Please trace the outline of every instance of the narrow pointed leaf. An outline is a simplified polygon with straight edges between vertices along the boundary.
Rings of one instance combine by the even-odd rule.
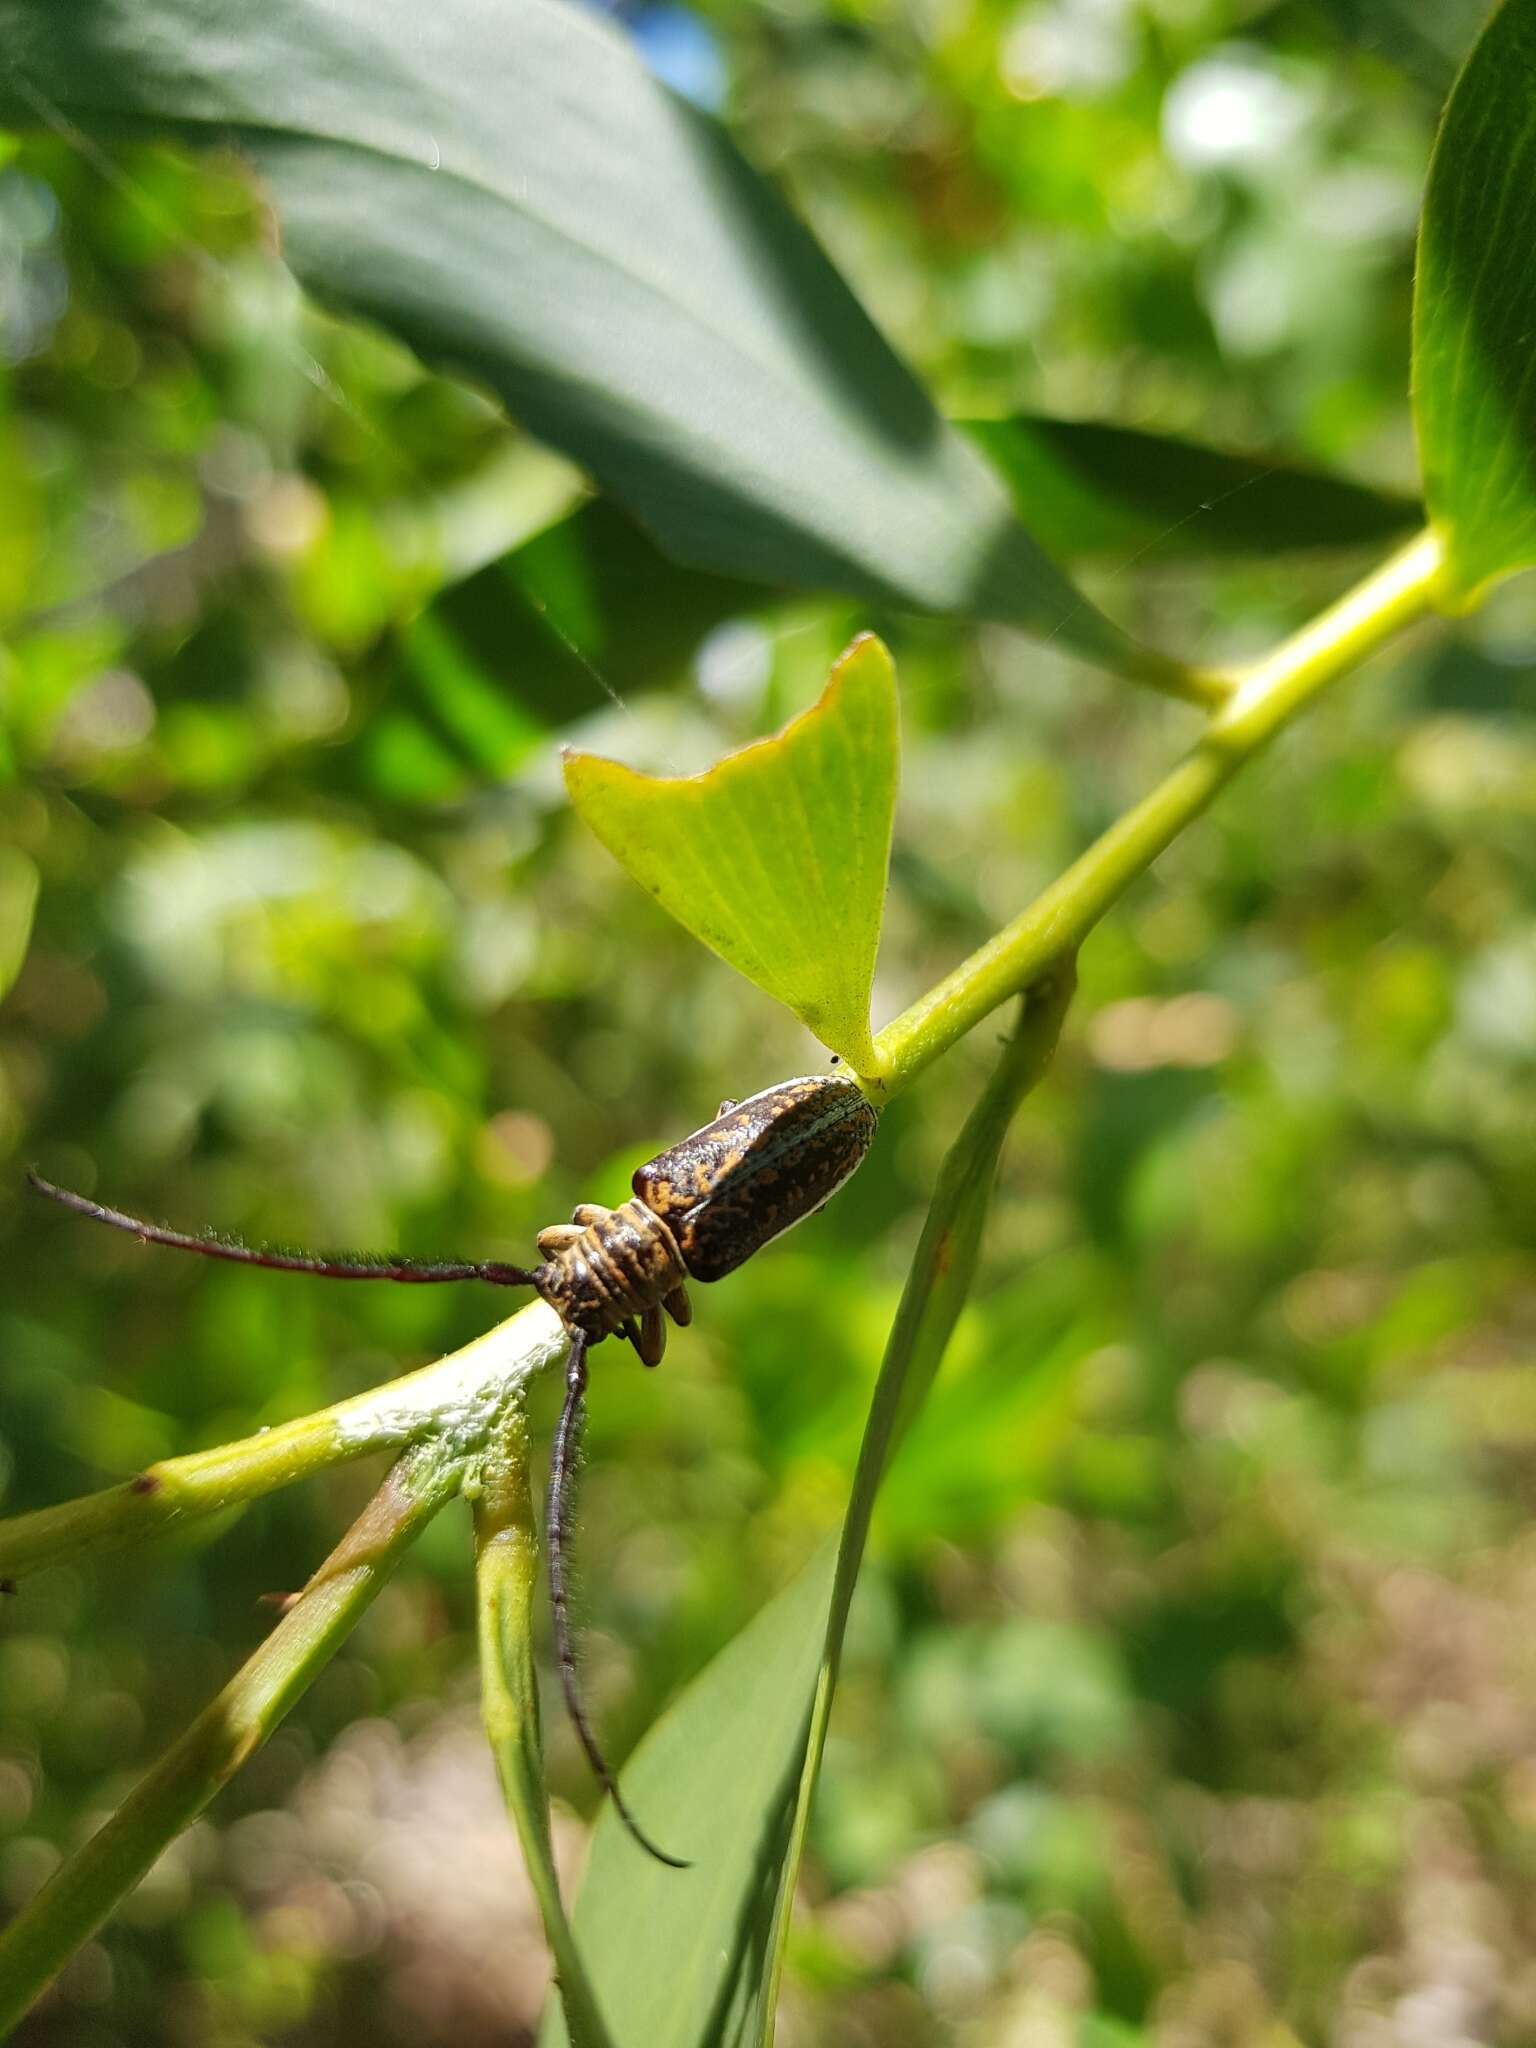
[[[1469,607],[1493,581],[1536,563],[1536,236],[1531,205],[1536,189],[1536,0],[1505,0],[1476,44],[1453,89],[1436,142],[1420,233],[1415,313],[1415,395],[1426,503],[1444,544],[1444,585],[1449,603]]]
[[[1077,590],[1018,521],[999,482],[882,338],[807,230],[716,124],[660,87],[625,38],[588,8],[555,0],[433,0],[49,0],[0,0],[0,118],[15,126],[52,122],[93,135],[150,134],[232,146],[253,166],[277,214],[286,261],[317,295],[387,325],[430,361],[482,377],[532,432],[581,463],[682,562],[780,585],[843,590],[920,610],[993,617],[1062,639],[1092,660],[1180,693],[1193,685],[1179,665],[1136,646]]]
[[[1008,483],[1022,512],[1051,549],[1069,558],[1145,552],[1150,564],[1176,559],[1351,547],[1386,540],[1421,522],[1422,512],[1414,501],[1292,463],[1268,462],[1167,435],[1105,423],[1025,414],[964,424]]]
[[[862,1074],[874,1071],[870,1000],[886,887],[899,749],[894,671],[884,644],[866,634],[841,657],[820,700],[776,736],[727,757],[699,776],[659,779],[593,755],[568,754],[565,780],[578,813],[621,863],[678,921],[742,974],[794,1012],[816,1036]]]

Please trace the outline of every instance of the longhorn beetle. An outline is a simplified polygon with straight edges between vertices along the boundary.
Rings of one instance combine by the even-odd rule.
[[[717,1118],[642,1166],[632,1177],[633,1197],[616,1209],[579,1204],[569,1224],[544,1228],[536,1238],[544,1262],[531,1270],[494,1262],[327,1256],[267,1249],[155,1226],[28,1174],[32,1188],[75,1212],[155,1244],[219,1259],[333,1279],[436,1283],[475,1279],[501,1286],[530,1286],[556,1311],[570,1337],[564,1402],[553,1442],[546,1513],[546,1553],[557,1662],[565,1704],[585,1754],[633,1839],[663,1865],[688,1867],[652,1842],[630,1812],[600,1748],[580,1695],[570,1624],[567,1576],[576,1447],[584,1414],[588,1350],[612,1334],[628,1339],[646,1367],[658,1365],[665,1350],[667,1316],[681,1326],[692,1320],[686,1281],[713,1282],[731,1273],[762,1247],[823,1206],[861,1163],[875,1134],[877,1114],[851,1079],[822,1075],[788,1079],[739,1102],[722,1102]]]

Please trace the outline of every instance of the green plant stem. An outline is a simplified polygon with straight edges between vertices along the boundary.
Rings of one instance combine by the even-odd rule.
[[[1432,608],[1442,559],[1439,539],[1427,530],[1343,598],[1257,664],[1238,676],[1197,744],[1161,784],[1094,843],[1015,920],[882,1031],[876,1038],[878,1099],[887,1099],[1001,1002],[1031,985],[1052,962],[1074,952],[1099,919],[1252,758],[1327,685],[1355,668],[1387,639]]]
[[[1075,964],[1069,956],[1025,996],[1016,1030],[1005,1042],[997,1068],[945,1158],[890,1334],[868,1417],[839,1547],[823,1651],[773,1932],[771,1989],[765,2004],[766,2040],[770,2040],[796,1870],[800,1864],[826,1738],[847,1623],[879,1488],[897,1446],[926,1399],[971,1291],[1003,1144],[1020,1105],[1049,1069],[1075,985]]]
[[[609,2048],[610,2039],[563,1907],[553,1855],[541,1744],[534,1647],[534,1611],[540,1583],[539,1540],[534,1520],[527,1427],[520,1418],[484,1463],[474,1510],[477,1577],[477,1607],[483,1717],[509,1812],[517,1830],[554,1965],[572,2048]]]
[[[460,1350],[429,1367],[318,1412],[225,1445],[157,1463],[127,1482],[79,1499],[0,1521],[0,1577],[17,1578],[31,1570],[126,1544],[257,1497],[324,1468],[433,1437],[465,1459],[491,1439],[530,1375],[563,1353],[567,1338],[553,1310],[538,1300]]]
[[[275,1728],[341,1644],[419,1531],[459,1486],[460,1469],[439,1445],[412,1449],[394,1465],[369,1504],[262,1646],[133,1791],[113,1816],[68,1860],[0,1937],[0,2036],[10,2031],[71,1954],[140,1880],[173,1837],[194,1819]]]

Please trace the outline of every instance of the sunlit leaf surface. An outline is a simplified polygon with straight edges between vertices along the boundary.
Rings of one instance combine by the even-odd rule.
[[[874,636],[861,636],[838,662],[821,700],[774,737],[727,757],[701,776],[659,779],[589,754],[568,755],[565,775],[574,805],[595,834],[679,922],[754,983],[781,1002],[859,1073],[874,1067],[869,1007],[885,894],[898,766],[898,731],[894,673],[888,652]]]

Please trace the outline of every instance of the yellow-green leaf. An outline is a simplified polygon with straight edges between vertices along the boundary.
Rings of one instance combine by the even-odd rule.
[[[1426,504],[1444,543],[1444,580],[1450,601],[1469,606],[1495,579],[1536,564],[1536,242],[1532,235],[1531,198],[1536,186],[1536,0],[1507,0],[1489,22],[1452,91],[1435,148],[1420,232],[1415,311],[1414,385]]]
[[[593,755],[567,755],[566,782],[578,813],[618,860],[681,924],[756,985],[785,1005],[859,1073],[872,1073],[876,1061],[868,1014],[886,887],[899,751],[895,680],[890,656],[880,640],[865,634],[840,657],[820,700],[775,736],[728,756],[700,776],[656,778]]]

